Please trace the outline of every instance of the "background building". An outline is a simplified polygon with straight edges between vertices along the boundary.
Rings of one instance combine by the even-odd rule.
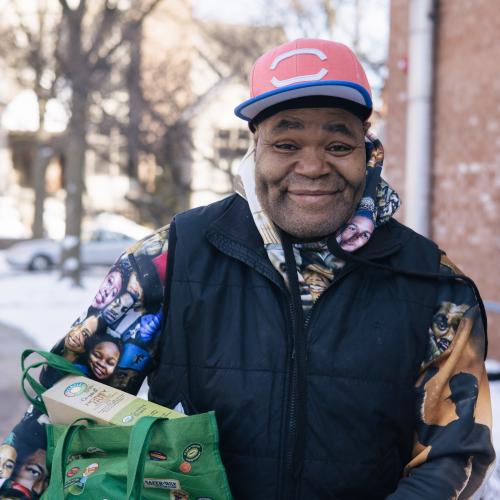
[[[499,4],[490,0],[441,0],[434,2],[434,70],[431,121],[431,188],[429,206],[430,235],[460,268],[475,280],[482,293],[487,308],[489,324],[490,356],[500,360],[500,282],[497,275],[500,259],[500,83],[498,76],[498,62],[500,58],[500,44],[496,43],[500,32]],[[411,0],[392,0],[390,15],[389,76],[386,88],[386,99],[388,115],[386,127],[386,176],[402,196],[403,204],[399,218],[405,219],[405,171],[408,67],[409,11]]]

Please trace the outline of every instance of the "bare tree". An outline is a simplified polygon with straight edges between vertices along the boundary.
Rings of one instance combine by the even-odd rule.
[[[71,115],[67,133],[66,176],[67,180],[66,215],[66,235],[63,253],[62,274],[71,278],[76,284],[80,284],[80,241],[82,214],[82,195],[84,188],[85,155],[87,148],[87,131],[89,124],[88,113],[93,93],[99,90],[115,69],[116,58],[131,40],[136,42],[138,28],[146,17],[154,10],[160,0],[140,1],[132,1],[129,8],[120,8],[120,2],[105,0],[100,9],[84,0],[71,3],[67,0],[59,0],[62,10],[62,31],[56,54],[62,76],[66,81],[71,90],[71,99],[70,103]]]
[[[36,97],[38,109],[38,125],[34,135],[35,149],[36,153],[31,175],[34,187],[35,200],[33,224],[32,229],[33,237],[38,238],[42,237],[44,232],[43,221],[43,208],[45,196],[45,171],[52,154],[48,135],[45,129],[46,106],[49,100],[55,96],[56,66],[54,55],[56,38],[52,35],[58,30],[55,21],[57,14],[48,5],[46,1],[41,0],[35,4],[33,9],[26,8],[22,10],[18,2],[9,1],[0,26],[0,36],[2,40],[0,47],[0,56],[5,62],[7,67],[13,70],[18,85],[22,88],[32,90]]]
[[[0,55],[15,72],[21,87],[33,89],[37,97],[40,119],[36,139],[38,153],[34,168],[34,184],[36,193],[34,234],[40,237],[43,225],[42,221],[45,171],[49,152],[44,125],[45,109],[49,99],[55,97],[66,104],[70,116],[65,143],[66,232],[62,261],[62,275],[70,277],[76,285],[80,283],[80,261],[79,256],[82,213],[82,196],[84,189],[85,155],[88,148],[88,133],[93,118],[90,112],[92,104],[110,90],[110,82],[116,74],[120,74],[119,80],[126,67],[124,61],[133,60],[134,55],[129,48],[137,46],[142,22],[162,0],[130,0],[127,5],[117,0],[101,0],[95,3],[84,0],[60,0],[56,3],[43,0],[35,3],[34,11],[20,1],[11,0],[6,3],[8,13],[0,23],[0,33],[2,40]],[[135,111],[131,105],[131,116]]]

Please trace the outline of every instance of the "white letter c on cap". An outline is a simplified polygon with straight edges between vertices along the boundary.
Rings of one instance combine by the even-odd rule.
[[[271,83],[276,87],[280,87],[296,83],[320,80],[329,72],[323,66],[318,73],[305,75],[300,75],[284,80],[280,80],[273,76]],[[271,71],[275,69],[281,61],[293,56],[303,54],[309,54],[317,56],[321,60],[326,60],[327,56],[321,50],[313,48],[299,48],[301,49],[296,49],[285,52],[277,56],[273,61],[270,67]]]

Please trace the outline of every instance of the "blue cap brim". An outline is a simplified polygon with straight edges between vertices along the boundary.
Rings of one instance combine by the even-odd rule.
[[[245,101],[235,108],[234,113],[240,118],[247,121],[251,121],[260,113],[264,110],[279,103],[302,97],[313,96],[325,96],[336,97],[351,101],[364,106],[371,111],[373,106],[371,97],[369,93],[363,86],[349,81],[335,80],[320,80],[322,81],[308,82],[291,85],[266,92]]]

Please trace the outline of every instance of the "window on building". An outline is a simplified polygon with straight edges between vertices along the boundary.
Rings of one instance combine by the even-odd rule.
[[[215,159],[218,161],[223,161],[232,164],[234,160],[241,158],[246,152],[250,143],[250,134],[248,130],[238,128],[240,129],[219,129],[215,131],[214,142],[214,147]]]

